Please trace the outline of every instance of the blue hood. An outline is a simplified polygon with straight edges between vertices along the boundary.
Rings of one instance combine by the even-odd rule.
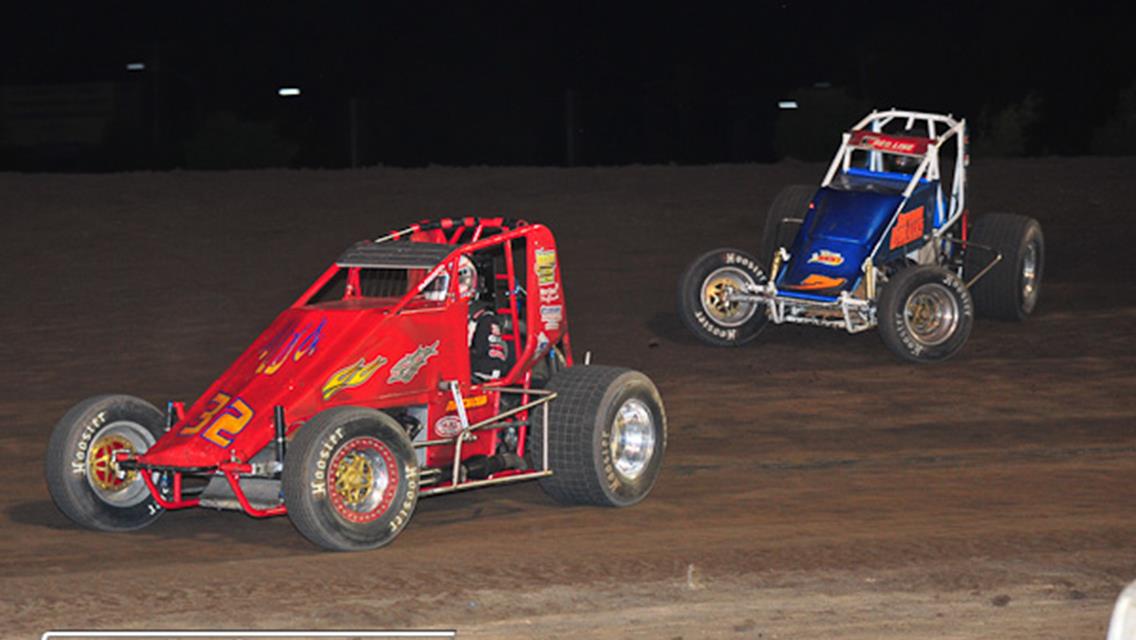
[[[836,295],[842,290],[851,290],[856,284],[861,273],[860,267],[884,231],[903,199],[902,195],[856,191],[839,190],[825,187],[819,190],[813,200],[813,206],[805,216],[801,229],[790,249],[791,259],[781,272],[776,285],[781,289],[826,295]]]

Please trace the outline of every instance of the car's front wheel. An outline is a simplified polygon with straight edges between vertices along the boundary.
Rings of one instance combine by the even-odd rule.
[[[148,526],[162,514],[163,510],[153,498],[139,471],[126,471],[117,467],[118,454],[142,453],[149,449],[164,431],[165,417],[157,408],[141,399],[125,395],[104,395],[91,398],[77,404],[62,417],[52,432],[45,461],[45,477],[52,500],[62,513],[81,526],[104,531],[128,531]]]
[[[298,531],[312,542],[326,549],[340,551],[371,549],[388,544],[405,528],[415,508],[418,495],[418,467],[412,444],[399,422],[381,412],[363,407],[337,407],[318,413],[302,427],[287,451],[282,480],[288,516]]]
[[[707,252],[694,261],[680,277],[678,289],[678,314],[689,330],[703,342],[717,346],[739,346],[754,340],[766,326],[768,319],[765,305],[759,302],[738,299],[736,295],[748,293],[754,286],[768,282],[767,273],[754,257],[740,250],[724,248]]]

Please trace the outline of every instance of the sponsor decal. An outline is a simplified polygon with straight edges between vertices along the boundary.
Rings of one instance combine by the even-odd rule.
[[[546,334],[543,331],[538,334],[536,348],[534,352],[533,359],[534,362],[543,357],[550,344],[550,340]]]
[[[818,263],[830,266],[838,266],[844,263],[844,257],[839,253],[825,249],[819,251],[813,252],[807,263]]]
[[[924,230],[925,207],[921,206],[908,212],[900,213],[890,236],[889,249],[895,249],[901,247],[921,238]]]
[[[489,402],[489,395],[480,395],[480,396],[463,397],[463,407],[467,409],[472,408],[476,408],[486,406]],[[446,413],[456,410],[456,405],[454,401],[450,399],[445,408]]]
[[[322,387],[322,397],[326,401],[343,389],[358,387],[366,383],[378,369],[382,367],[388,360],[379,354],[372,362],[367,362],[365,358],[361,358],[356,362],[333,373]]]
[[[783,288],[802,290],[817,290],[833,288],[840,286],[846,282],[846,278],[836,278],[819,274],[811,274],[795,285],[783,285]]]
[[[429,345],[420,345],[412,352],[405,355],[392,367],[387,383],[409,383],[425,365],[430,358],[437,355],[440,341],[436,341]]]
[[[503,361],[507,360],[508,346],[502,337],[500,325],[494,322],[490,327],[490,333],[487,338],[488,342],[488,350],[487,354],[489,358]]]
[[[296,329],[294,324],[287,327],[272,338],[258,354],[258,365],[256,369],[257,374],[272,375],[289,361],[298,361],[302,358],[315,353],[326,322],[325,317],[313,328]]]
[[[557,261],[555,250],[549,249],[537,249],[535,252],[535,270],[537,274],[539,285],[550,285],[556,283],[555,276]]]
[[[540,307],[540,316],[546,330],[557,330],[563,317],[562,305],[548,305]]]
[[[923,154],[926,150],[926,142],[920,139],[912,139],[895,136],[882,135],[864,131],[855,131],[850,142],[852,145],[882,151],[904,154]]]
[[[462,431],[463,427],[462,423],[459,417],[455,415],[447,415],[438,419],[434,425],[436,434],[441,437],[446,438],[452,438],[458,435]]]
[[[539,288],[540,300],[542,304],[551,304],[559,301],[560,297],[560,285],[554,282],[552,285]]]

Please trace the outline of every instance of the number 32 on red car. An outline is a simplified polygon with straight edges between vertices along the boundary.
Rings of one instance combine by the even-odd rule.
[[[231,444],[234,437],[242,431],[254,415],[254,411],[240,398],[234,398],[222,392],[218,392],[211,400],[209,406],[196,423],[185,427],[178,434],[182,436],[190,436],[200,433],[204,439],[220,447],[227,447]]]

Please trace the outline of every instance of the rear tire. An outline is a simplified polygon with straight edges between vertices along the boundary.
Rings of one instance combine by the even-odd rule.
[[[140,529],[154,522],[164,511],[153,498],[141,475],[142,471],[120,472],[114,457],[121,452],[141,453],[149,449],[165,430],[165,415],[151,404],[138,398],[125,395],[103,395],[87,399],[70,409],[55,426],[51,436],[45,461],[45,477],[52,500],[60,511],[75,523],[87,528],[105,531],[127,531]]]
[[[973,303],[964,283],[953,273],[937,266],[927,265],[902,269],[885,285],[880,295],[878,318],[881,338],[886,346],[902,359],[920,363],[946,360],[959,351],[967,340],[973,324]]]
[[[755,339],[767,323],[766,309],[763,303],[730,301],[727,294],[753,285],[766,283],[768,279],[763,267],[750,254],[734,249],[716,249],[702,255],[692,263],[680,277],[678,289],[678,314],[689,330],[703,342],[716,346],[740,346]]]
[[[768,210],[763,232],[760,257],[768,264],[772,264],[774,253],[780,247],[785,247],[787,251],[792,245],[808,211],[808,206],[816,192],[816,187],[809,185],[789,185],[782,189],[776,197]]]
[[[666,419],[661,397],[651,380],[642,373],[624,368],[597,366],[576,366],[557,373],[551,380],[548,388],[559,394],[549,404],[549,466],[555,474],[539,481],[541,488],[560,503],[623,507],[636,504],[650,492],[660,472],[666,445]],[[539,417],[532,421],[529,456],[537,469],[541,468],[543,436]]]
[[[412,444],[400,424],[385,413],[362,407],[336,407],[319,413],[304,425],[288,449],[282,477],[283,490],[289,518],[297,530],[310,541],[323,548],[338,551],[373,549],[390,543],[406,526],[415,508],[418,495],[418,467]]]
[[[1006,320],[1021,321],[1033,313],[1040,295],[1045,255],[1044,237],[1039,223],[1033,218],[1014,214],[995,213],[982,216],[975,223],[968,239],[975,243],[989,246],[1003,255],[1003,259],[977,281],[971,290],[977,312],[982,316]],[[971,249],[966,252],[964,263],[964,274],[968,281],[988,265],[993,256],[988,251]]]

